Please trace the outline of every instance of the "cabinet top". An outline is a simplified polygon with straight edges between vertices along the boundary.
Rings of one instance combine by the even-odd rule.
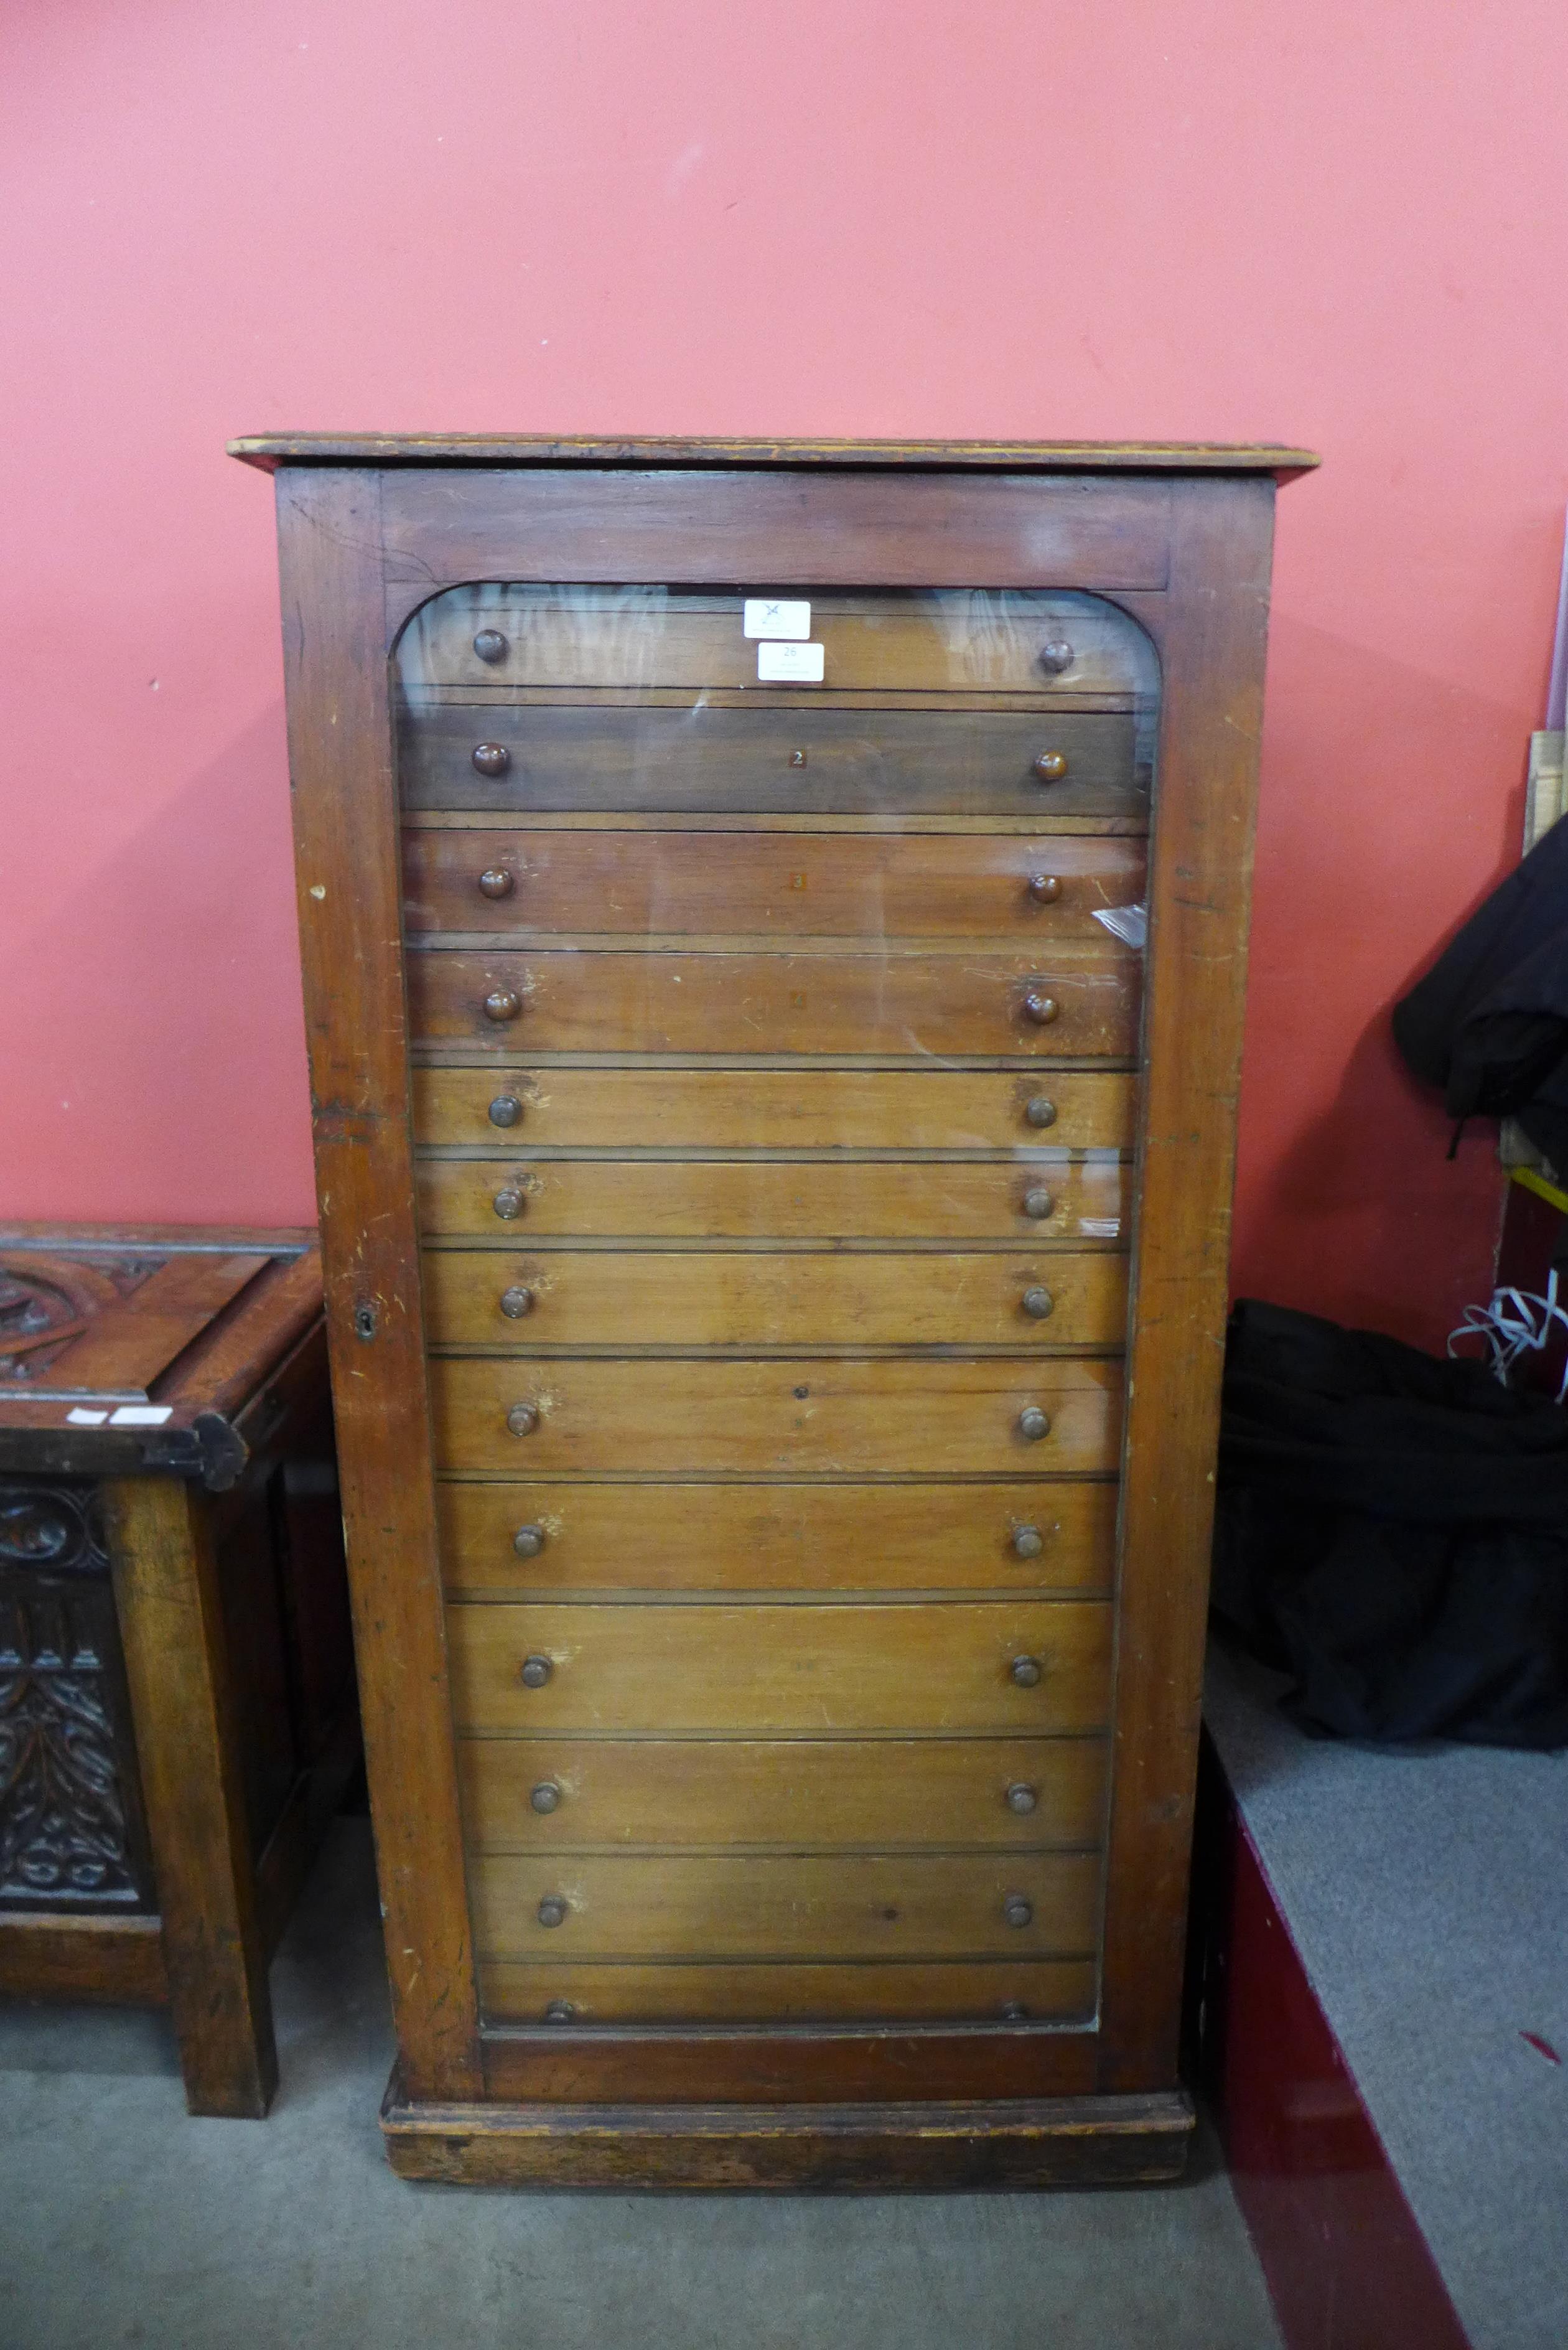
[[[558,465],[649,467],[843,466],[925,469],[968,468],[1016,472],[1270,473],[1282,484],[1314,468],[1321,462],[1311,451],[1264,444],[821,441],[750,439],[559,437],[524,434],[373,434],[276,433],[239,438],[228,443],[228,453],[268,472],[291,463],[346,466]]]

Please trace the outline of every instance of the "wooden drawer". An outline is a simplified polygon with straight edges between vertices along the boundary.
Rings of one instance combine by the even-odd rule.
[[[421,1224],[425,1234],[504,1238],[729,1239],[1117,1240],[1123,1237],[1130,1210],[1132,1167],[1115,1157],[1071,1159],[1043,1155],[1010,1165],[928,1162],[426,1159],[416,1164]]]
[[[540,1852],[602,1846],[867,1848],[932,1846],[1025,1847],[1098,1846],[1104,1835],[1109,1751],[1103,1739],[858,1741],[586,1740],[562,1737],[467,1739],[460,1742],[466,1839],[484,1852]],[[535,1808],[535,1794],[556,1808]]]
[[[538,1960],[482,1961],[479,1970],[481,2005],[493,2022],[549,2023],[885,2022],[1087,2021],[1096,2006],[1097,1969],[1093,1959],[980,1962],[808,1962],[801,1964],[578,1963]]]
[[[1108,938],[1100,946],[1065,944],[1036,956],[1019,951],[692,952],[549,948],[523,951],[425,949],[408,957],[409,1016],[416,1041],[468,1043],[533,1053],[656,1053],[1080,1055],[1128,1058],[1137,1051],[1142,960]],[[486,1014],[487,998],[512,997],[518,1009],[498,1021]],[[1055,1007],[1043,1023],[1028,1012],[1031,997]]]
[[[792,1590],[847,1591],[978,1588],[1104,1593],[1112,1586],[1118,1492],[1115,1482],[1046,1479],[1035,1482],[760,1485],[476,1482],[446,1480],[436,1487],[444,1578],[449,1591]],[[524,1556],[514,1544],[527,1528]]]
[[[436,1346],[517,1349],[605,1347],[622,1354],[634,1349],[797,1347],[801,1346],[1120,1347],[1126,1332],[1127,1259],[1109,1253],[887,1254],[557,1251],[522,1254],[509,1251],[432,1249],[422,1258],[427,1335]]]
[[[726,1150],[818,1149],[1005,1149],[1049,1142],[1064,1149],[1126,1149],[1134,1142],[1136,1079],[1124,1073],[1062,1070],[978,1075],[938,1070],[650,1068],[530,1070],[490,1067],[420,1067],[413,1072],[414,1132],[424,1144],[501,1147],[508,1131],[534,1145],[559,1148],[699,1148]]]
[[[1106,935],[1092,912],[1140,900],[1146,885],[1143,841],[1121,838],[787,834],[643,833],[632,847],[615,833],[410,828],[403,837],[406,927],[411,931],[552,934],[955,937],[1026,943],[1043,952],[1065,940],[1100,943]]]
[[[679,1602],[612,1605],[545,1602],[450,1605],[446,1612],[455,1723],[467,1733],[538,1735],[546,1731],[765,1732],[992,1731],[1038,1735],[1102,1731],[1107,1720],[1113,1610],[1105,1601],[1017,1599],[867,1605]],[[542,1687],[524,1684],[521,1672],[527,1659],[544,1659],[551,1669]],[[1033,1659],[1040,1673],[1033,1684],[1012,1678],[1017,1659]]]
[[[474,687],[499,692],[520,686],[757,690],[757,642],[743,636],[741,595],[651,587],[545,586],[486,583],[449,591],[417,611],[398,646],[398,671],[408,685]],[[1134,624],[1110,605],[1081,594],[964,589],[815,594],[810,598],[812,636],[824,646],[826,680],[836,690],[994,691],[1123,696],[1151,690],[1157,682],[1153,650]],[[472,642],[483,630],[502,639],[484,660]]]
[[[1150,795],[1135,771],[1135,723],[1131,715],[976,709],[847,709],[793,699],[784,706],[726,707],[698,699],[674,704],[507,702],[419,697],[403,701],[399,712],[399,774],[402,803],[409,809],[635,813],[791,813],[1007,815],[1047,824],[1053,816],[1094,815],[1146,820]],[[481,744],[504,749],[509,764],[495,776],[477,772],[472,754]],[[1042,754],[1065,763],[1057,780],[1043,782],[1034,770]]]
[[[751,1959],[826,1957],[851,1960],[1090,1955],[1096,1948],[1101,1865],[1096,1856],[1023,1854],[999,1856],[493,1856],[471,1858],[469,1882],[476,1947],[483,1959],[514,1956]],[[565,1915],[554,1927],[541,1921],[552,1903],[565,1904]],[[1018,1924],[1008,1923],[1009,1906],[1022,1902]]]
[[[767,1360],[620,1362],[566,1357],[532,1364],[486,1358],[435,1357],[429,1364],[437,1468],[528,1475],[571,1473],[896,1476],[1091,1473],[1114,1468],[1118,1461],[1122,1390],[1121,1363],[1091,1358],[937,1360],[801,1358]],[[1049,1415],[1049,1433],[1031,1441],[1020,1429],[1021,1415],[1034,1409]]]

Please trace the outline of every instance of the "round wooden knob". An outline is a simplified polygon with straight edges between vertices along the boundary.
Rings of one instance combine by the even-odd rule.
[[[494,1213],[504,1220],[514,1220],[524,1213],[525,1203],[524,1194],[517,1188],[508,1187],[495,1193],[493,1204]]]
[[[480,774],[488,777],[500,777],[509,769],[511,763],[511,753],[505,745],[486,741],[475,746],[472,754],[472,764]]]
[[[1055,1122],[1057,1116],[1056,1105],[1046,1097],[1038,1096],[1030,1098],[1025,1107],[1023,1115],[1026,1122],[1031,1128],[1048,1128]],[[513,1123],[512,1119],[499,1122]]]
[[[1052,640],[1042,646],[1038,657],[1040,666],[1050,674],[1059,674],[1072,665],[1075,656],[1073,645],[1064,640]]]
[[[531,1523],[520,1527],[514,1536],[513,1546],[518,1556],[530,1559],[538,1556],[545,1547],[546,1538],[544,1529],[540,1525]]]
[[[1034,1284],[1024,1291],[1021,1301],[1022,1310],[1031,1319],[1045,1319],[1054,1312],[1054,1296],[1047,1288]],[[507,1311],[504,1299],[503,1309]]]
[[[510,1286],[502,1293],[499,1299],[500,1312],[508,1318],[516,1319],[523,1318],[531,1311],[535,1302],[533,1292],[525,1286],[518,1284]]]
[[[1039,1407],[1032,1406],[1025,1409],[1019,1416],[1018,1424],[1019,1434],[1026,1440],[1032,1442],[1041,1440],[1049,1434],[1052,1423],[1049,1414]]]
[[[1062,880],[1057,875],[1038,874],[1030,878],[1027,886],[1031,899],[1041,905],[1057,902],[1062,893]]]
[[[530,1689],[540,1689],[552,1679],[554,1668],[551,1659],[542,1655],[535,1654],[528,1657],[522,1665],[520,1677],[524,1685]]]
[[[1033,1905],[1024,1896],[1013,1894],[1007,1897],[1003,1904],[1003,1918],[1009,1928],[1021,1929],[1026,1928],[1033,1922]]]
[[[1032,1524],[1021,1524],[1014,1529],[1012,1540],[1012,1550],[1019,1558],[1032,1558],[1041,1555],[1044,1545],[1043,1537],[1039,1528]]]
[[[564,1898],[557,1896],[546,1896],[539,1901],[536,1914],[541,1926],[547,1929],[558,1928],[566,1921],[568,1905]]]
[[[558,1998],[548,2002],[544,2011],[544,2021],[547,2023],[565,2024],[576,2020],[576,2009],[571,2002]]]
[[[1053,1193],[1044,1187],[1032,1187],[1024,1194],[1022,1205],[1023,1214],[1032,1220],[1040,1221],[1048,1219],[1054,1212],[1055,1204]]]
[[[489,664],[497,663],[504,658],[507,650],[507,640],[500,631],[493,629],[484,629],[478,632],[473,639],[473,650],[478,658]]]
[[[555,1812],[558,1807],[562,1799],[560,1787],[555,1783],[546,1781],[535,1785],[531,1790],[529,1799],[531,1807],[536,1814],[546,1814]],[[1032,1803],[1027,1808],[1033,1808]]]
[[[1047,750],[1038,754],[1033,763],[1033,774],[1042,784],[1053,784],[1064,778],[1068,771],[1068,762],[1065,754],[1058,751]],[[476,764],[480,756],[477,751],[474,755]]]
[[[482,872],[478,879],[478,888],[483,894],[493,899],[501,899],[512,894],[514,887],[514,878],[511,871],[504,868],[491,867]]]
[[[493,1099],[489,1105],[488,1117],[491,1123],[498,1128],[508,1128],[517,1125],[523,1118],[523,1104],[516,1096],[504,1095]]]
[[[1025,1016],[1033,1024],[1044,1025],[1054,1024],[1060,1016],[1060,1005],[1056,999],[1035,989],[1031,989],[1024,996],[1023,1007]],[[496,1018],[504,1015],[492,1014]]]
[[[1018,1687],[1030,1688],[1039,1685],[1043,1676],[1041,1664],[1033,1657],[1019,1656],[1012,1659],[1010,1669],[1011,1679]]]
[[[536,1407],[531,1404],[522,1403],[513,1406],[507,1415],[506,1425],[512,1435],[521,1438],[535,1431],[538,1426],[540,1415]]]
[[[520,993],[511,988],[495,988],[483,998],[483,1009],[486,1019],[497,1024],[509,1023],[517,1017],[522,1008]]]
[[[1005,1798],[1007,1806],[1012,1813],[1021,1815],[1032,1814],[1037,1807],[1037,1794],[1035,1788],[1024,1783],[1013,1783],[1007,1787]]]

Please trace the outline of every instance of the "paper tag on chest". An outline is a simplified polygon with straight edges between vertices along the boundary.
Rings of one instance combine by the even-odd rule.
[[[763,598],[745,598],[743,602],[743,634],[745,638],[803,640],[811,637],[811,603],[806,600],[784,600]]]
[[[763,642],[758,647],[758,681],[823,683],[825,675],[825,649],[821,643]]]

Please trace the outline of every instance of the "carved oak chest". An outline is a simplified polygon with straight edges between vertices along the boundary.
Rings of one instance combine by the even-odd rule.
[[[359,1757],[348,1619],[337,1500],[319,1263],[313,1233],[177,1228],[89,1229],[29,1225],[0,1231],[0,1996],[142,2004],[170,2009],[192,2112],[238,2116],[265,2115],[278,2077],[267,1968],[322,1833]]]
[[[1240,449],[277,440],[234,444],[277,474],[291,749],[324,1254],[367,1737],[400,2054],[384,2120],[394,2164],[411,2177],[594,2183],[1017,2183],[1174,2174],[1189,2124],[1176,2054],[1272,506],[1301,452]]]

